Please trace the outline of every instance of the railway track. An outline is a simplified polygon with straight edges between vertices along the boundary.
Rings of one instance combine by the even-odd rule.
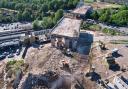
[[[26,30],[13,31],[1,32],[0,33],[0,42],[2,42],[6,40],[19,39],[20,38],[22,34],[28,34],[29,35],[33,33],[36,35],[50,34],[48,33],[52,34],[50,33],[56,28],[54,27],[58,26],[58,24],[62,21],[64,17],[62,17],[53,28],[49,29],[45,29],[37,31],[33,31],[32,29]]]
[[[18,34],[29,33],[33,31],[34,30],[21,30],[19,31],[12,31],[4,32],[0,32],[0,37],[12,35],[17,35]]]
[[[52,29],[46,29],[38,31],[29,30],[25,30],[15,31],[1,32],[0,33],[0,42],[5,42],[5,40],[19,39],[20,39],[21,35],[24,34],[31,35],[33,33],[36,35],[41,35],[51,33]]]

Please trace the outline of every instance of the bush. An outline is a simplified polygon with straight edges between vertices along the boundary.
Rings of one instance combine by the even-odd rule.
[[[123,6],[119,9],[113,9],[107,8],[109,9],[103,9],[95,11],[91,14],[91,18],[95,20],[97,20],[97,19],[102,22],[104,22],[108,24],[111,24],[119,26],[124,26],[128,25],[128,7],[127,6]]]
[[[9,65],[14,65],[16,62],[16,60],[11,60],[13,61],[10,61],[6,64]]]
[[[105,28],[101,31],[104,33],[110,35],[114,35],[121,34],[115,30],[106,28]]]
[[[101,30],[101,27],[99,25],[88,23],[83,23],[81,27],[81,29],[88,30],[92,30],[97,31]]]

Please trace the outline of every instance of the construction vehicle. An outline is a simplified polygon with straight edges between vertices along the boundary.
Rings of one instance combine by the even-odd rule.
[[[63,66],[63,68],[69,68],[69,61],[65,60],[62,60]]]
[[[101,41],[99,41],[99,44],[101,45],[99,45],[101,49],[101,50],[105,50],[106,48],[105,43],[104,43]]]
[[[72,57],[73,54],[70,49],[66,49],[65,54],[66,55],[69,57]]]

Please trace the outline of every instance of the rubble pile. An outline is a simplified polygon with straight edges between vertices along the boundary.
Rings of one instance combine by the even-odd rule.
[[[53,89],[70,89],[71,85],[71,81],[70,76],[68,76],[60,75],[55,72],[51,71],[48,71],[44,74],[37,75],[29,74],[29,75],[25,82],[24,83],[23,89],[50,89],[48,88]]]
[[[47,45],[42,48],[38,49],[35,48],[31,48],[29,49],[26,57],[25,60],[26,63],[29,63],[30,66],[29,70],[29,74],[25,81],[24,80],[23,87],[25,87],[21,89],[24,89],[60,89],[84,89],[88,82],[84,76],[86,74],[83,72],[87,71],[88,64],[87,57],[87,56],[75,54],[74,53],[73,57],[69,57],[65,55],[62,51],[55,48],[53,48],[47,44]],[[87,88],[90,89],[96,89],[94,88]]]
[[[79,62],[79,59],[75,59],[70,57],[65,56],[61,51],[56,49],[57,48],[53,48],[47,47],[48,48],[43,48],[39,50],[35,49],[31,49],[27,56],[25,60],[27,64],[28,62],[30,66],[30,70],[29,71],[34,74],[44,73],[45,71],[50,70],[63,74],[68,74],[76,72],[78,68],[79,69],[82,65],[83,67],[82,63]],[[69,69],[65,70],[63,67],[63,61],[68,61],[69,63],[68,62],[69,66]],[[33,54],[35,55],[32,55]]]

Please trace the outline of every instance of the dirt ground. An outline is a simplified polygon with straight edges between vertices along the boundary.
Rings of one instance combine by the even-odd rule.
[[[2,89],[2,88],[4,84],[3,79],[4,81],[3,75],[4,65],[0,65],[0,89]]]
[[[69,75],[73,77],[73,78],[75,77],[80,78],[80,82],[82,78],[83,80],[82,75],[83,73],[88,71],[88,66],[87,59],[81,57],[80,58],[78,54],[75,54],[75,56],[71,58],[71,57],[66,56],[59,50],[55,48],[53,48],[52,49],[51,44],[47,44],[45,45],[41,48],[41,47],[38,48],[30,47],[27,52],[25,60],[26,63],[29,63],[30,66],[29,71],[30,73],[38,75],[38,74],[42,74],[49,70],[51,71],[51,70],[56,72],[60,74],[61,75]],[[96,87],[94,86],[96,86],[95,82],[93,82],[88,79],[84,77],[85,81],[84,79],[83,86],[84,86],[88,89],[96,89]],[[65,60],[69,62],[69,69],[63,68],[62,60]],[[78,88],[73,88],[75,85],[74,86],[75,81],[71,81],[73,82],[72,84],[72,89],[76,89]]]
[[[112,8],[117,8],[122,7],[120,5],[116,4],[112,4],[104,2],[96,2],[92,4],[91,4],[94,9],[99,9]]]
[[[120,68],[124,67],[128,67],[128,54],[127,56],[128,50],[128,46],[127,48],[126,44],[114,44],[108,43],[106,44],[107,50],[106,51],[102,51],[102,52],[98,50],[100,49],[96,48],[92,51],[95,53],[94,62],[93,60],[93,65],[95,65],[96,71],[99,75],[100,73],[100,76],[104,79],[106,79],[113,75],[122,72],[120,70],[116,71],[113,71],[109,69],[109,67],[108,63],[104,60],[105,58],[105,54],[111,51],[115,48],[119,49],[118,54],[119,55],[115,57],[116,64],[117,63],[120,67]]]

